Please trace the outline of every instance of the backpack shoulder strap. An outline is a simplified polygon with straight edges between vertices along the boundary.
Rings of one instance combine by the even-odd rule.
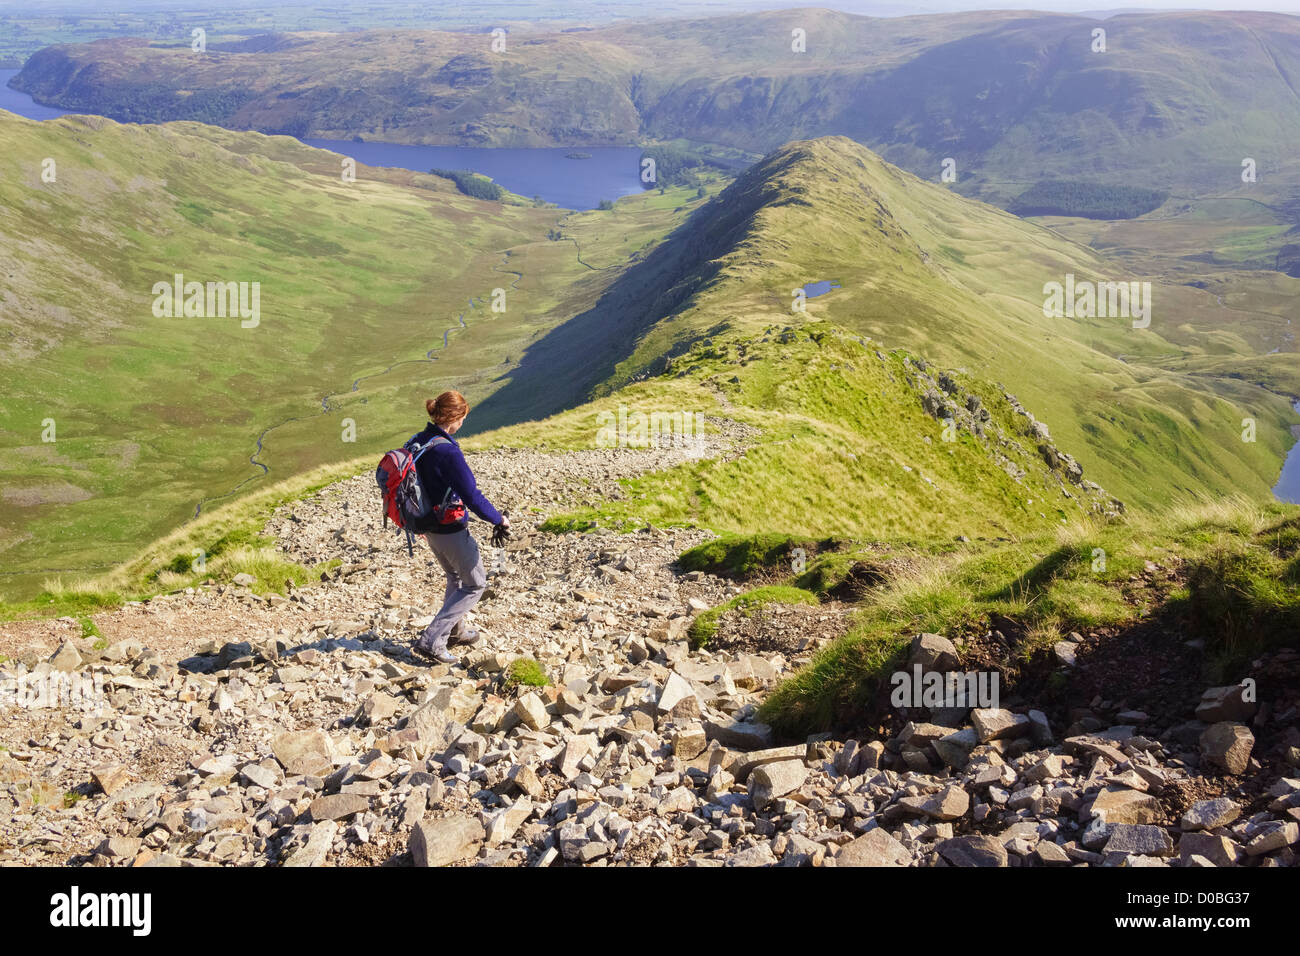
[[[440,445],[449,445],[454,444],[447,439],[440,436],[434,436],[427,442],[422,445],[413,457],[417,459],[426,451],[435,446]]]

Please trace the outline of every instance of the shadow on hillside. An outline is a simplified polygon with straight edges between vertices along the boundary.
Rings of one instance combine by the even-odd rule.
[[[590,308],[555,327],[527,346],[516,368],[510,372],[504,385],[476,407],[473,421],[477,432],[523,421],[541,419],[586,401],[595,385],[614,375],[616,365],[630,355],[638,338],[658,320],[685,302],[703,282],[692,273],[702,263],[692,253],[692,227],[698,212],[643,259],[621,273]]]
[[[752,170],[693,213],[644,259],[631,265],[610,284],[593,307],[554,328],[529,345],[505,385],[475,408],[473,429],[479,432],[523,421],[541,419],[589,400],[595,386],[613,377],[617,365],[631,355],[639,338],[661,319],[678,310],[715,277],[719,268],[715,260],[729,249],[762,200],[761,190],[751,188]],[[671,349],[647,367],[636,371],[629,381],[658,374],[672,356],[683,353],[704,332],[680,336]]]
[[[979,597],[985,601],[1008,601],[1035,596],[1043,592],[1057,576],[1074,564],[1084,559],[1078,548],[1069,546],[1060,546],[1047,555],[1031,568],[1020,575],[1003,587],[987,591]]]

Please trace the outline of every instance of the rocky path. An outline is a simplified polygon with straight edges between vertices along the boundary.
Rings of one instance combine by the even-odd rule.
[[[409,559],[399,537],[381,530],[376,493],[369,475],[341,483],[277,513],[267,528],[297,560],[341,562],[319,585],[262,599],[243,587],[205,587],[96,616],[108,648],[96,652],[70,620],[9,625],[0,632],[3,738],[0,765],[0,862],[11,864],[184,865],[1171,865],[1292,865],[1300,832],[1300,781],[1283,775],[1249,808],[1142,730],[1140,715],[1073,726],[1060,741],[1039,711],[975,710],[909,723],[889,741],[778,741],[753,715],[768,689],[848,624],[844,606],[768,610],[764,619],[720,632],[716,650],[691,651],[684,637],[693,615],[737,592],[734,584],[707,575],[674,573],[672,559],[707,534],[646,528],[630,534],[549,535],[534,530],[546,514],[623,492],[616,479],[693,455],[735,455],[747,436],[730,426],[701,447],[550,455],[520,451],[472,456],[471,463],[489,497],[510,510],[517,537],[502,553],[483,545],[492,583],[473,620],[487,638],[457,665],[429,667],[407,650],[436,605],[442,577],[425,549]],[[1204,710],[1203,768],[1244,771],[1250,758],[1249,712],[1228,692]],[[928,669],[952,669],[959,662],[946,639],[918,637],[911,656]],[[13,688],[57,693],[75,674],[92,682],[81,700],[17,700]],[[520,656],[538,661],[550,681],[542,688],[509,680]]]

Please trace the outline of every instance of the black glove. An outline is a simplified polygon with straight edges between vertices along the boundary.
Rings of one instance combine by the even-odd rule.
[[[493,547],[498,548],[504,547],[506,542],[510,537],[510,530],[506,525],[502,524],[495,525],[491,537],[491,543]]]

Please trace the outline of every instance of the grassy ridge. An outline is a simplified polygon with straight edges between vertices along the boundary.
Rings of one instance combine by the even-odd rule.
[[[1289,355],[1263,362],[1250,339],[1228,327],[1206,335],[1223,311],[1200,289],[1159,281],[1044,229],[906,174],[843,137],[791,144],[750,169],[694,218],[682,246],[696,250],[676,288],[678,305],[647,329],[604,387],[609,391],[662,366],[663,356],[679,351],[720,326],[755,336],[778,317],[822,319],[1008,387],[1080,461],[1089,476],[1131,505],[1156,508],[1173,496],[1218,493],[1267,497],[1290,439],[1291,410],[1284,399],[1260,388],[1287,374]],[[1153,281],[1151,326],[1135,330],[1129,317],[1059,318],[1043,315],[1045,282],[1063,282],[1067,273],[1088,281]],[[807,302],[804,317],[792,312],[792,289],[820,279],[836,279],[841,288]],[[1259,314],[1254,320],[1280,334],[1287,319]],[[1257,442],[1240,440],[1245,416],[1257,421]]]
[[[550,520],[551,530],[575,530],[591,526],[694,525],[737,533],[949,540],[958,535],[994,537],[1072,519],[1091,506],[1092,500],[1045,465],[1026,419],[1014,414],[1006,398],[985,383],[964,379],[960,383],[993,414],[987,442],[960,428],[945,442],[943,424],[923,409],[925,387],[911,358],[903,352],[880,354],[838,329],[815,323],[800,329],[771,329],[754,339],[734,335],[708,340],[674,361],[661,381],[628,387],[558,419],[557,442],[569,421],[587,423],[577,434],[591,440],[596,410],[621,404],[648,411],[699,410],[753,426],[759,433],[743,455],[688,464],[626,482],[627,496]],[[494,437],[515,444],[523,429],[506,429]],[[1008,472],[1004,462],[1025,472],[1019,481]],[[706,405],[700,381],[716,392]]]

